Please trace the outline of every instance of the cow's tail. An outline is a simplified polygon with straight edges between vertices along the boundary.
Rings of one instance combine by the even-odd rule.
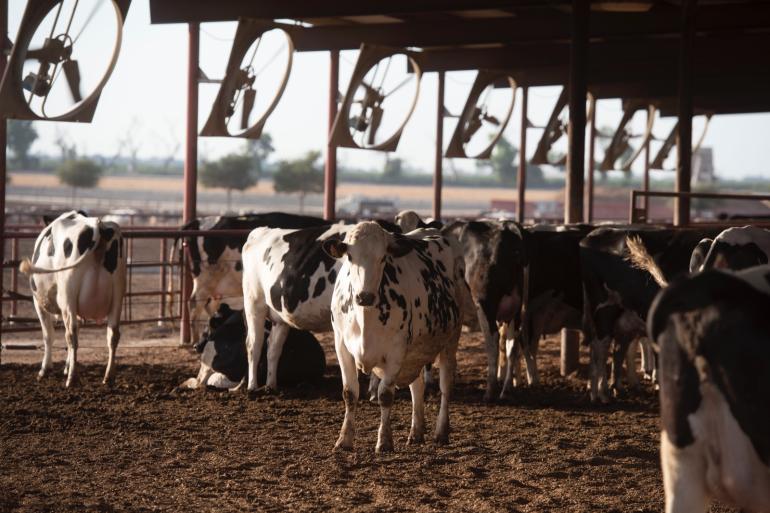
[[[659,286],[664,287],[668,286],[668,282],[660,268],[649,253],[641,239],[637,236],[629,236],[625,238],[628,251],[627,260],[632,263],[633,267],[648,272]]]
[[[85,259],[99,244],[99,229],[95,230],[96,237],[91,246],[82,253],[75,262],[69,265],[57,268],[44,268],[35,266],[28,257],[23,259],[19,266],[19,271],[27,276],[35,274],[51,274],[73,269],[79,266]]]

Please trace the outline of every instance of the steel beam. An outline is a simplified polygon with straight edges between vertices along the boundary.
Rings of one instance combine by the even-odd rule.
[[[326,156],[324,170],[324,219],[328,220],[332,220],[336,219],[336,196],[337,174],[337,151],[336,146],[331,143],[330,135],[335,118],[337,115],[337,103],[339,87],[339,51],[330,51],[330,58],[329,86],[328,97],[328,123]]]
[[[443,137],[444,103],[445,75],[439,71],[438,76],[437,103],[436,138],[435,151],[435,158],[433,182],[433,216],[435,220],[442,220],[442,198],[443,176]]]
[[[584,170],[587,81],[588,49],[589,0],[572,0],[572,41],[570,53],[570,78],[568,86],[569,96],[568,151],[565,190],[565,223],[578,223],[583,221]]]
[[[695,15],[697,0],[683,0],[682,5],[682,26],[681,45],[679,61],[678,124],[676,140],[677,150],[676,182],[675,189],[678,193],[689,193],[691,186],[692,134],[693,100],[693,66],[692,59],[695,28]],[[689,224],[690,218],[690,198],[686,196],[677,196],[674,201],[674,226],[685,226]]]

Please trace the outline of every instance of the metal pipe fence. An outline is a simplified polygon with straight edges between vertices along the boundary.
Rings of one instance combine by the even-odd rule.
[[[658,197],[663,198],[682,198],[749,201],[770,201],[770,194],[750,194],[728,193],[698,192],[647,191],[641,190],[630,190],[629,222],[633,224],[647,223],[649,219],[649,201],[645,201],[641,207],[638,206],[638,198]],[[690,225],[705,226],[723,226],[727,228],[731,226],[740,226],[749,223],[763,226],[770,225],[770,219],[760,218],[753,218],[746,216],[739,219],[712,221],[700,221],[696,223],[691,222]]]
[[[184,320],[189,323],[189,298],[182,297],[181,278],[184,272],[190,272],[188,262],[190,258],[187,237],[216,237],[247,236],[251,230],[183,230],[152,226],[130,226],[120,229],[126,242],[127,270],[127,288],[124,300],[121,324],[126,325],[152,323],[180,323]],[[10,270],[11,278],[9,288],[0,294],[0,301],[10,304],[10,313],[0,321],[0,337],[5,333],[35,332],[41,330],[37,317],[19,315],[19,305],[32,302],[32,296],[21,292],[18,272],[22,242],[37,239],[42,226],[36,225],[8,226],[3,236],[3,244],[8,240],[11,246],[11,258],[1,264],[2,273]],[[144,243],[140,249],[135,245],[140,241],[157,241],[156,250]],[[81,322],[81,328],[100,327],[94,322]],[[178,309],[171,311],[174,298],[178,298]],[[157,260],[146,257],[156,251],[158,256]],[[153,282],[151,274],[158,275],[153,286],[148,285]]]

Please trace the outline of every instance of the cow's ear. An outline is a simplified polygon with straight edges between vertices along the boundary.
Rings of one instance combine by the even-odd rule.
[[[394,237],[390,243],[388,244],[387,251],[390,255],[396,258],[404,256],[410,252],[414,247],[413,242],[409,239],[405,237]]]
[[[337,259],[341,258],[346,253],[348,248],[346,243],[336,239],[330,239],[323,242],[322,245],[324,252],[333,258]]]

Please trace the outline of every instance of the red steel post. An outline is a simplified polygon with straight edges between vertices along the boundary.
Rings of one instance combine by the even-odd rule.
[[[336,196],[337,174],[337,162],[336,147],[328,140],[326,155],[324,173],[324,219],[333,220],[336,218]],[[333,124],[337,114],[337,102],[339,78],[339,51],[335,50],[330,51],[330,66],[329,85],[328,108],[328,127],[327,138],[329,138]]]
[[[436,137],[435,156],[435,160],[433,182],[433,190],[434,194],[433,201],[433,217],[437,220],[441,220],[442,200],[443,174],[443,145],[444,95],[445,75],[442,70],[438,75],[437,108]]]

